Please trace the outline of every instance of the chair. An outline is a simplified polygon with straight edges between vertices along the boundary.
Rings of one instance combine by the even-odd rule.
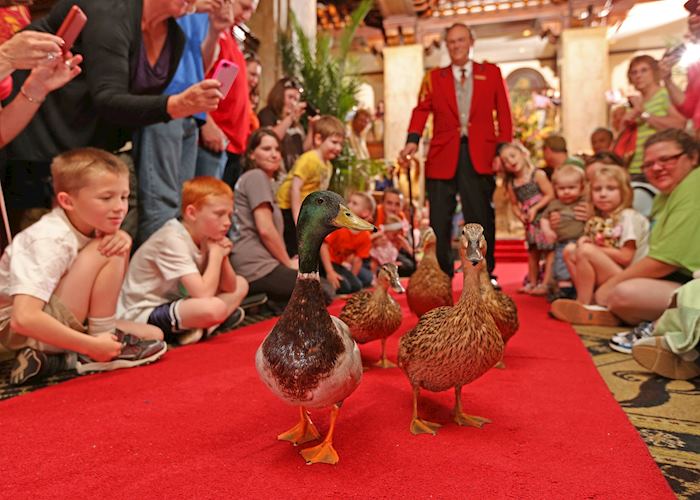
[[[633,208],[644,216],[648,218],[650,217],[654,197],[658,194],[658,190],[650,184],[644,182],[632,181],[631,184],[633,191]]]

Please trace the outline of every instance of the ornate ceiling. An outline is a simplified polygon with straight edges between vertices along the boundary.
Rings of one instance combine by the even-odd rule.
[[[453,22],[463,22],[473,27],[497,24],[501,26],[508,23],[531,23],[533,33],[555,40],[563,28],[585,26],[608,25],[623,19],[627,12],[636,3],[632,0],[375,0],[375,7],[366,18],[365,26],[380,30],[384,45],[397,45],[417,42],[429,46]],[[347,17],[360,0],[322,0],[316,3],[319,28],[327,30],[340,29],[344,26]]]

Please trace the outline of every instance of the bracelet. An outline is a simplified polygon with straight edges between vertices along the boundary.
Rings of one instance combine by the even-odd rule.
[[[20,89],[20,93],[31,103],[35,104],[39,104],[43,103],[45,99],[33,98],[32,97],[28,95],[23,86]]]

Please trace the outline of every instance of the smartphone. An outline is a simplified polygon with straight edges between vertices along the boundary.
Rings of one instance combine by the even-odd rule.
[[[61,37],[64,41],[63,52],[66,53],[70,51],[80,33],[84,27],[87,21],[87,16],[77,5],[73,5],[56,33],[57,36]]]
[[[679,58],[682,56],[686,49],[686,44],[682,43],[672,47],[666,50],[663,55],[662,58],[668,57]]]
[[[307,106],[306,107],[306,115],[309,117],[314,117],[318,115],[319,114],[319,110],[316,106],[311,103],[307,101],[306,102]]]
[[[238,74],[239,70],[238,65],[226,59],[222,59],[217,64],[212,75],[212,78],[218,80],[221,84],[221,90],[224,99],[226,97],[230,89]]]

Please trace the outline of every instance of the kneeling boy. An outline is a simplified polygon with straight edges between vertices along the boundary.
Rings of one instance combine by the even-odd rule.
[[[120,310],[124,317],[136,321],[142,321],[158,327],[165,333],[166,340],[184,344],[193,343],[208,335],[230,330],[243,320],[244,312],[239,306],[248,291],[248,284],[244,278],[236,275],[228,257],[233,245],[226,236],[230,227],[233,208],[233,192],[227,184],[213,177],[202,176],[186,181],[183,186],[181,219],[171,219],[145,242],[133,256],[121,295]]]
[[[0,261],[0,342],[9,349],[17,352],[9,381],[16,385],[48,376],[65,369],[75,368],[79,373],[110,370],[144,364],[159,358],[167,350],[161,333],[156,327],[115,320],[117,302],[128,263],[131,238],[119,228],[126,214],[129,191],[128,167],[112,154],[91,147],[67,152],[56,157],[50,166],[58,206],[33,225],[18,234],[5,251]],[[124,331],[133,333],[147,340],[141,340]]]

